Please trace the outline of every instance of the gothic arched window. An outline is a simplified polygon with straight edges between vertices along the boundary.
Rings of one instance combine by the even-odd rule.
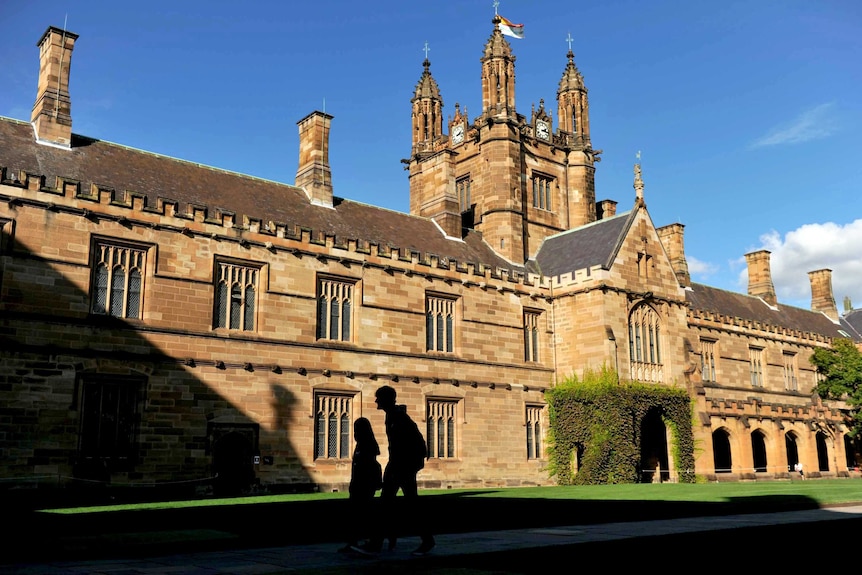
[[[663,381],[661,338],[662,331],[660,317],[653,307],[647,304],[640,304],[631,313],[629,320],[629,343],[631,370],[631,378],[636,381],[657,382]]]

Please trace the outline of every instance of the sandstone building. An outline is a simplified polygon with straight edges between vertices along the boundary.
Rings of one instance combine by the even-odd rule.
[[[587,88],[569,50],[552,110],[542,103],[526,117],[515,109],[515,56],[495,23],[481,57],[482,111],[472,120],[458,106],[448,120],[427,58],[412,100],[412,148],[408,162],[410,215],[349,201],[334,194],[328,156],[331,115],[315,111],[298,122],[301,151],[293,186],[212,168],[73,134],[69,68],[77,35],[50,26],[40,41],[40,75],[30,123],[0,117],[0,399],[4,431],[0,438],[0,475],[11,485],[92,480],[134,485],[210,483],[228,492],[252,487],[342,489],[349,478],[352,422],[363,415],[382,431],[382,414],[374,409],[374,390],[390,384],[426,433],[430,458],[419,479],[424,486],[488,486],[546,484],[547,409],[543,391],[571,374],[609,364],[625,379],[686,388],[692,397],[697,448],[696,473],[715,479],[780,478],[799,460],[812,475],[847,476],[857,464],[859,447],[846,436],[846,405],[816,400],[810,353],[839,337],[862,338],[835,308],[829,269],[811,271],[812,310],[789,307],[777,302],[766,251],[748,254],[749,294],[732,293],[689,281],[681,223],[657,228],[648,213],[640,167],[635,165],[633,202],[596,201],[594,175],[601,151],[592,148]],[[658,416],[646,422],[654,452],[644,454],[643,480],[674,480],[677,474],[663,424]]]

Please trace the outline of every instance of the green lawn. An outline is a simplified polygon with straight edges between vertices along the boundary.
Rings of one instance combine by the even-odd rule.
[[[542,500],[589,501],[627,501],[719,503],[763,498],[778,499],[806,499],[821,506],[862,502],[862,481],[855,479],[838,479],[834,480],[783,481],[697,484],[636,484],[589,486],[533,487],[494,489],[448,490],[429,490],[420,492],[423,497],[466,500],[492,498],[511,500],[533,499]],[[259,496],[222,499],[207,499],[44,509],[45,513],[74,514],[138,510],[174,509],[221,506],[281,504],[296,502],[330,501],[347,498],[347,493],[316,493],[312,494]]]

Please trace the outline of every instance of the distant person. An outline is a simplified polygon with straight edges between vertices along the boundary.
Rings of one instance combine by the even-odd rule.
[[[411,554],[418,556],[425,555],[435,547],[435,540],[427,526],[423,524],[420,514],[416,475],[424,467],[426,455],[425,441],[416,424],[407,413],[405,406],[396,405],[396,390],[390,386],[382,386],[375,392],[377,408],[385,412],[385,423],[389,449],[389,459],[383,475],[383,484],[380,498],[383,505],[382,514],[382,525],[377,525],[377,534],[365,545],[354,549],[365,554],[381,551],[384,534],[392,536],[396,525],[407,522],[411,526],[421,525],[417,529],[421,538],[421,544]],[[403,494],[400,500],[396,497],[400,488]],[[395,540],[390,536],[390,548]]]
[[[802,480],[806,480],[805,479],[803,468],[803,464],[801,462],[797,462],[794,466],[794,470],[799,474]]]
[[[361,417],[354,422],[354,430],[355,448],[353,452],[350,481],[349,485],[350,517],[353,522],[351,527],[347,545],[338,551],[347,552],[359,545],[359,535],[370,535],[370,530],[367,526],[372,524],[375,512],[373,508],[375,492],[382,487],[382,469],[380,464],[377,460],[380,450],[370,422],[367,418]]]

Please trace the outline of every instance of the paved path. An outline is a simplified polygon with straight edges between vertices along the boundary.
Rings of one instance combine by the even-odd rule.
[[[322,544],[179,554],[138,559],[75,561],[0,565],[0,574],[21,575],[264,575],[287,574],[297,571],[337,573],[347,573],[359,562],[365,567],[388,566],[387,573],[411,571],[410,562],[422,562],[422,558],[411,557],[410,552],[419,541],[412,538],[399,541],[399,548],[372,558],[339,553],[337,544]],[[565,545],[718,530],[821,522],[862,516],[862,505],[776,513],[747,514],[617,523],[441,535],[437,536],[437,546],[431,554],[435,557],[449,557],[518,549]],[[200,536],[218,536],[215,532]]]

